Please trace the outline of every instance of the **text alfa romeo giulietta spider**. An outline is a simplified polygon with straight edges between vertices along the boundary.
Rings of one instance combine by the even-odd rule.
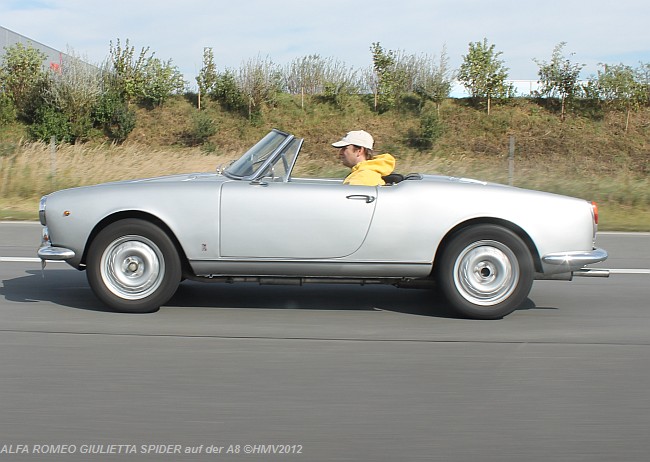
[[[151,312],[170,300],[183,279],[218,282],[257,282],[263,284],[344,283],[389,284],[401,287],[436,287],[459,316],[494,320],[515,311],[526,300],[534,279],[571,280],[573,276],[608,276],[608,271],[585,267],[607,259],[607,252],[595,247],[598,213],[595,204],[585,200],[468,179],[420,174],[392,175],[384,186],[344,185],[341,180],[292,177],[291,173],[304,140],[274,129],[224,171],[107,183],[58,191],[43,197],[38,208],[44,236],[37,255],[43,260],[63,260],[75,268],[86,271],[89,284],[98,298],[114,310],[125,312]]]

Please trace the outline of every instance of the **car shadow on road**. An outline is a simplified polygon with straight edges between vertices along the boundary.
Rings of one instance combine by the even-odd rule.
[[[226,284],[209,284],[185,281],[179,287],[177,292],[167,305],[172,306],[184,306],[213,308],[222,307],[249,309],[288,309],[354,311],[379,310],[431,317],[456,317],[445,301],[435,290],[406,289],[383,285],[310,284],[301,286],[259,285],[254,283]]]
[[[84,273],[70,269],[61,270],[53,269],[45,269],[44,271],[34,270],[26,270],[27,276],[3,280],[0,289],[0,295],[9,301],[29,304],[43,301],[66,307],[91,311],[110,312],[111,310],[100,302],[94,295],[88,284]]]
[[[384,285],[369,285],[365,286],[338,284],[314,284],[301,286],[261,285],[250,283],[231,284],[184,281],[170,301],[164,306],[171,307],[180,307],[256,309],[284,309],[352,311],[377,310],[428,317],[453,318],[457,316],[440,293],[432,289],[407,289]],[[90,311],[112,312],[96,298],[89,287],[84,273],[72,270],[47,269],[43,271],[27,270],[27,276],[4,280],[0,292],[9,301],[25,303],[44,301],[71,308]],[[520,310],[530,310],[538,307],[528,298]]]

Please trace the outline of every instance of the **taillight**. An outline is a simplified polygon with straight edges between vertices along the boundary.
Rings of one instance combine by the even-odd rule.
[[[596,202],[592,201],[591,203],[592,207],[592,212],[594,219],[594,223],[597,225],[599,222],[599,217],[598,206]]]
[[[46,225],[46,216],[45,212],[47,199],[47,195],[43,196],[40,200],[39,207],[39,219],[40,223],[44,226]]]

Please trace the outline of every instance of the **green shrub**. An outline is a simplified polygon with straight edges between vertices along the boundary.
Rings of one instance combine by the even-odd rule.
[[[231,71],[227,70],[218,76],[214,87],[214,91],[211,95],[212,98],[219,103],[224,110],[231,112],[238,112],[245,113],[247,107],[245,98],[242,92],[239,88],[234,74]]]
[[[107,92],[102,95],[98,105],[94,113],[95,122],[102,128],[104,132],[110,139],[119,143],[124,142],[135,127],[136,121],[136,115],[134,111],[130,109],[125,101],[115,92]]]
[[[47,105],[42,105],[37,109],[34,122],[29,129],[29,133],[34,140],[39,140],[49,142],[52,136],[56,136],[56,142],[60,143],[64,142],[69,143],[75,142],[71,124],[66,116],[52,107]]]
[[[217,133],[217,128],[211,117],[203,111],[200,111],[193,114],[190,129],[184,133],[181,137],[184,144],[190,146],[195,146],[204,145],[210,137]],[[209,151],[212,148],[208,147]]]
[[[4,125],[8,124],[12,122],[16,119],[16,112],[15,107],[11,99],[3,92],[0,96],[0,125]]]
[[[125,103],[116,107],[113,113],[113,116],[109,124],[104,125],[104,131],[111,139],[120,143],[124,141],[133,130],[136,124],[136,115],[134,111],[129,109]]]
[[[415,148],[422,149],[430,149],[434,144],[443,134],[443,126],[436,111],[424,112],[420,117],[420,123],[419,130],[415,130],[411,129],[408,134],[407,139],[409,145]]]
[[[350,97],[351,93],[345,83],[325,82],[322,95],[317,100],[329,104],[338,109],[343,110]]]

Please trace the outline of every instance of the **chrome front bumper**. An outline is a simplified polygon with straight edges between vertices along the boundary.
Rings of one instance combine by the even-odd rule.
[[[75,257],[75,252],[69,249],[61,247],[54,247],[49,244],[42,245],[39,249],[37,253],[39,258],[42,260],[46,260],[65,261],[71,259]]]
[[[64,261],[69,260],[75,257],[75,253],[73,250],[61,247],[52,246],[50,241],[48,228],[45,226],[42,231],[42,238],[41,245],[37,252],[38,257],[42,260]]]

